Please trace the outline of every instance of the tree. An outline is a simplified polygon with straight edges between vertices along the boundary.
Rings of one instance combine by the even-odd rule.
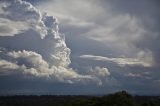
[[[126,91],[122,91],[120,92],[116,92],[118,93],[107,95],[109,96],[104,96],[103,99],[103,104],[106,104],[103,106],[135,106],[134,97],[133,99],[132,95],[128,94]]]

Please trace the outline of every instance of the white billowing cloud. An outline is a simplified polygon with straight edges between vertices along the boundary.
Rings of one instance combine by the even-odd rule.
[[[52,16],[49,16],[46,14],[41,15],[40,11],[39,11],[29,3],[24,1],[18,0],[10,1],[5,4],[5,5],[1,7],[0,20],[2,27],[0,27],[0,66],[1,72],[6,73],[4,72],[10,73],[11,70],[14,73],[21,73],[25,75],[30,75],[38,77],[43,77],[51,79],[57,81],[69,83],[82,82],[86,83],[88,81],[100,82],[100,77],[104,77],[109,75],[108,69],[104,68],[95,68],[96,74],[88,73],[87,75],[83,75],[78,73],[71,68],[68,67],[71,62],[69,57],[71,52],[69,48],[66,45],[64,37],[59,32],[58,23],[56,18]]]
[[[44,61],[41,55],[31,51],[24,51],[26,50],[16,52],[15,51],[7,53],[9,54],[7,55],[11,57],[18,62],[16,63],[20,65],[25,65],[25,67],[30,68],[34,68],[41,72],[42,71],[46,72],[45,71],[45,68],[46,70],[49,66],[46,61]]]
[[[44,60],[43,59],[41,55],[31,51],[27,51],[23,50],[24,51],[17,51],[19,52],[12,51],[14,52],[9,52],[8,55],[11,59],[12,57],[12,61],[16,61],[17,66],[16,69],[19,69],[23,67],[23,73],[35,76],[42,77],[46,77],[50,78],[57,79],[60,81],[71,83],[77,82],[83,81],[84,79],[89,80],[94,79],[89,75],[80,75],[73,70],[68,68],[68,69],[62,66],[53,66],[49,67],[48,63]],[[6,63],[6,67],[7,65],[8,67],[13,69],[16,67],[11,67],[15,65],[12,63],[13,65],[10,65],[11,63]]]
[[[34,29],[35,31],[40,32],[41,37],[45,36],[46,32],[47,33],[44,25],[42,21],[42,17],[39,11],[29,3],[24,1],[18,0],[12,0],[14,1],[10,1],[10,3],[6,3],[0,7],[2,11],[2,13],[0,13],[0,21],[2,24],[1,28],[6,25],[10,27],[6,27],[5,30],[10,30],[10,31],[0,34],[0,36],[13,36],[19,32],[22,32],[30,28],[30,29]]]
[[[91,76],[97,80],[98,84],[98,85],[102,85],[104,81],[105,83],[106,79],[110,76],[110,73],[108,69],[104,67],[94,66],[96,67],[88,67],[88,68],[85,73]]]
[[[0,29],[0,36],[14,36],[14,34],[20,33],[27,29],[28,29],[28,27],[25,22],[16,22],[8,19],[2,18],[0,18],[0,24],[1,22]]]
[[[93,69],[92,67],[90,71],[93,75],[103,77],[111,75],[110,74],[109,70],[107,68],[103,68],[102,66],[102,68],[97,66]]]
[[[8,69],[6,70],[11,69],[18,69],[18,65],[15,64],[11,62],[4,60],[1,59],[0,62],[0,67],[1,71],[5,71],[3,70],[7,71],[4,69]]]
[[[153,63],[152,64],[153,58],[152,57],[148,57],[149,55],[151,54],[147,55],[147,57],[146,56],[145,58],[143,54],[143,57],[141,56],[143,58],[137,57],[139,58],[131,58],[121,57],[117,58],[107,57],[100,56],[90,55],[81,55],[80,58],[88,59],[93,60],[102,61],[106,62],[104,61],[108,62],[112,62],[118,64],[119,66],[123,66],[122,67],[127,65],[132,66],[138,65],[146,67],[151,67]],[[149,59],[144,59],[147,58],[148,58]],[[142,56],[142,53],[140,53],[141,54]]]

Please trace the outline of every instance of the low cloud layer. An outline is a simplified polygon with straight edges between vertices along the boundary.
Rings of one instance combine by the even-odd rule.
[[[136,58],[130,58],[122,57],[118,58],[106,57],[101,56],[89,55],[81,55],[80,58],[94,60],[101,61],[106,62],[104,61],[108,62],[112,62],[118,64],[118,65],[123,67],[124,66],[128,66],[126,65],[131,66],[141,66],[148,67],[152,67],[152,63],[153,59],[151,58],[148,59],[148,62],[147,60],[143,60],[143,58],[140,58],[140,56]],[[148,57],[150,57],[149,54]]]
[[[102,85],[101,78],[109,75],[108,69],[104,68],[96,67],[94,71],[94,69],[89,73],[87,75],[79,74],[71,68],[69,68],[69,64],[71,63],[70,59],[70,55],[71,51],[66,45],[64,36],[59,33],[58,23],[56,18],[52,16],[48,16],[47,13],[41,14],[39,10],[38,10],[29,3],[24,1],[18,0],[13,0],[15,1],[1,2],[4,4],[0,8],[0,22],[2,23],[0,27],[0,70],[1,68],[0,75],[9,75],[13,73],[20,73],[23,75],[30,75],[36,77],[44,77],[51,80],[59,82],[72,83],[80,82],[81,83],[91,82],[95,82]]]

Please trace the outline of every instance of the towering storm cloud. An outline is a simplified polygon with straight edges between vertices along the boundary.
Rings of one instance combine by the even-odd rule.
[[[36,94],[81,94],[105,94],[121,90],[125,90],[131,93],[138,94],[159,94],[160,82],[160,67],[159,63],[160,52],[159,41],[160,37],[159,22],[160,17],[159,10],[159,2],[156,0],[137,0],[133,1],[123,0],[118,1],[114,0],[36,0],[0,0],[0,94],[13,94],[17,93]]]
[[[100,84],[102,83],[100,79],[102,77],[108,76],[110,74],[106,68],[101,68],[99,67],[95,69],[95,74],[89,73],[87,75],[79,74],[71,68],[69,68],[69,64],[71,63],[70,59],[70,55],[71,51],[66,45],[64,35],[59,33],[58,22],[56,18],[52,16],[48,16],[47,13],[41,14],[39,10],[38,10],[29,3],[24,1],[18,0],[7,2],[3,1],[0,8],[0,23],[2,23],[0,26],[0,75],[9,75],[18,73],[24,75],[30,75],[36,77],[44,77],[55,81],[62,82],[70,83],[81,82],[92,81]],[[99,74],[96,73],[97,70],[100,70]]]

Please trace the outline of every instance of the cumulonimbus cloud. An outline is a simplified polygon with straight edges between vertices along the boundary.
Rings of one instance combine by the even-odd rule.
[[[24,1],[18,0],[13,0],[15,1],[3,2],[0,11],[0,22],[4,24],[0,27],[0,70],[1,68],[0,74],[21,73],[25,75],[31,75],[37,77],[44,77],[52,79],[55,81],[70,83],[80,82],[93,81],[100,83],[101,81],[101,77],[106,77],[110,74],[106,68],[96,67],[94,72],[94,68],[91,73],[85,75],[79,74],[71,68],[69,68],[69,64],[71,63],[70,59],[70,55],[71,51],[66,45],[65,41],[64,36],[59,33],[58,24],[57,20],[55,17],[44,14],[42,15],[39,10],[38,10],[29,3]]]

